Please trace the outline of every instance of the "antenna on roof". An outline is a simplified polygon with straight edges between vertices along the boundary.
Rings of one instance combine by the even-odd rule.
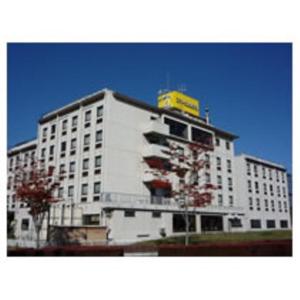
[[[170,75],[169,71],[167,72],[166,73],[166,87],[158,90],[158,95],[164,94],[169,92],[170,90]]]

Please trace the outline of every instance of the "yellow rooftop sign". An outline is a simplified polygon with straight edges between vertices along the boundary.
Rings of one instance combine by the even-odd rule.
[[[199,108],[199,101],[182,93],[177,91],[170,91],[170,92],[163,94],[158,97],[158,106],[159,108],[174,109],[180,110],[189,114],[199,117],[200,113]]]

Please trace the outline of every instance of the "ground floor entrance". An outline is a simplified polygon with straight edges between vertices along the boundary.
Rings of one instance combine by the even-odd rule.
[[[205,232],[206,231],[223,231],[223,216],[209,215],[202,215],[200,216],[201,224],[201,230]]]

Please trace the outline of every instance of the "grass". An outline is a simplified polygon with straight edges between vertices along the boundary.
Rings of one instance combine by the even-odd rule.
[[[257,231],[253,232],[231,233],[220,233],[198,234],[193,234],[189,235],[189,244],[213,243],[226,242],[226,243],[231,242],[242,242],[255,241],[278,240],[292,240],[292,231],[287,230],[285,231]],[[161,239],[155,240],[146,241],[138,243],[138,245],[150,245],[173,244],[184,244],[185,238],[184,234],[179,236],[173,236]]]

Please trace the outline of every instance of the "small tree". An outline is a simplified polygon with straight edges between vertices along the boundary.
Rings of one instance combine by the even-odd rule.
[[[54,197],[54,192],[60,185],[61,180],[63,180],[63,176],[54,176],[54,167],[50,166],[47,170],[43,166],[43,164],[37,161],[33,161],[30,168],[17,167],[15,174],[16,194],[16,199],[25,204],[29,209],[28,213],[31,215],[33,221],[36,234],[36,247],[40,248],[40,234],[46,213],[49,214],[51,205],[59,201],[59,199]]]
[[[177,202],[180,208],[184,210],[184,216],[186,233],[185,238],[185,244],[187,245],[189,241],[188,238],[189,229],[188,210],[189,207],[204,207],[212,203],[213,197],[212,189],[213,190],[217,188],[209,182],[201,180],[201,172],[206,168],[206,173],[210,174],[209,169],[209,162],[205,156],[206,153],[214,150],[210,140],[206,144],[198,142],[189,143],[185,154],[182,147],[176,143],[169,143],[169,150],[165,152],[169,155],[169,159],[163,159],[157,158],[145,159],[151,169],[149,171],[158,179],[151,183],[159,184],[163,188],[171,187],[172,195]],[[179,185],[171,184],[171,183],[168,177],[170,174],[174,174],[178,179]]]

